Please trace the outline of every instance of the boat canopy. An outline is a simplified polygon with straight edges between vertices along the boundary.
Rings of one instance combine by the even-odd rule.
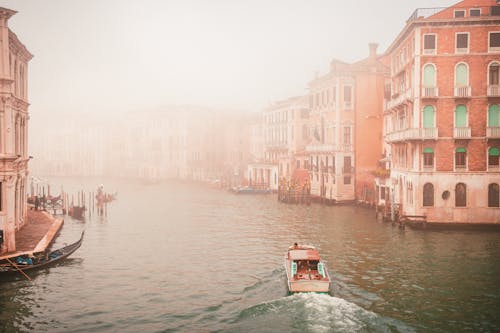
[[[320,256],[318,251],[313,249],[299,249],[297,250],[290,250],[289,252],[289,256],[290,260],[314,260],[318,261],[320,260]]]

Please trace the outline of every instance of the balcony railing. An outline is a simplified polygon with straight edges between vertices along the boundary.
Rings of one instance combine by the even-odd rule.
[[[464,86],[462,87],[455,87],[454,90],[454,95],[455,97],[466,98],[471,96],[471,87],[469,86]]]
[[[500,85],[488,85],[487,90],[487,96],[492,97],[500,97]]]
[[[500,127],[487,127],[486,130],[486,137],[489,138],[500,138]]]
[[[345,174],[353,174],[354,172],[354,167],[352,166],[344,166],[342,169],[342,173]]]
[[[409,88],[407,90],[399,94],[395,94],[391,100],[387,102],[387,109],[390,109],[399,105],[409,100],[413,97],[412,90],[413,89]]]
[[[423,87],[422,90],[422,98],[434,98],[438,97],[438,87]]]
[[[386,133],[386,141],[389,142],[407,141],[414,140],[436,140],[438,137],[438,128],[432,127],[434,128],[410,128],[394,132]]]
[[[454,138],[457,139],[467,139],[471,138],[471,128],[469,127],[455,127],[454,130]]]

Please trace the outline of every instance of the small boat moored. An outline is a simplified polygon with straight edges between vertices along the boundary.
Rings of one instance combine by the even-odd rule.
[[[74,243],[53,251],[40,253],[29,255],[20,255],[16,257],[8,258],[0,261],[0,276],[18,272],[26,276],[24,272],[42,268],[49,266],[65,259],[79,248],[83,242],[84,232],[82,232],[79,240]]]
[[[290,247],[285,255],[285,266],[287,278],[287,283],[289,294],[305,292],[326,293],[330,293],[330,287],[331,281],[325,264],[321,259],[318,251],[315,247],[307,245],[299,245],[296,243]]]

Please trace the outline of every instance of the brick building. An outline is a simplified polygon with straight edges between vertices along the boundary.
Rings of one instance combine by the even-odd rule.
[[[405,215],[425,215],[428,222],[489,223],[500,223],[499,194],[500,175],[499,162],[500,136],[499,112],[500,98],[499,79],[500,57],[500,5],[495,0],[466,0],[447,8],[417,9],[408,20],[404,28],[386,51],[386,56],[391,68],[391,75],[387,88],[384,117],[385,140],[390,146],[388,150],[391,167],[386,198]]]
[[[27,212],[26,207],[26,194],[29,156],[27,151],[28,133],[28,122],[29,116],[28,112],[27,83],[28,62],[33,57],[8,26],[8,20],[17,12],[4,8],[0,8],[0,119],[0,227],[1,245],[0,252],[8,252],[16,250],[15,237],[16,231],[23,226],[26,221]]]

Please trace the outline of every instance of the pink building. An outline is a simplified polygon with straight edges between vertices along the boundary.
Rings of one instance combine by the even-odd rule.
[[[29,117],[27,97],[27,79],[28,63],[33,56],[19,40],[15,34],[8,27],[8,20],[17,12],[4,8],[0,8],[0,151],[0,228],[3,242],[0,252],[8,252],[16,250],[15,237],[16,231],[23,226],[26,221],[26,194],[29,158],[27,151],[28,132],[27,127]]]

